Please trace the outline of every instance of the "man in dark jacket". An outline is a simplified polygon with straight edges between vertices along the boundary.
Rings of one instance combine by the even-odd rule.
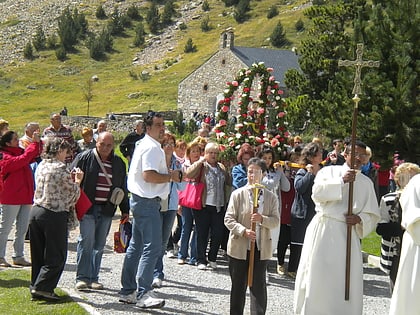
[[[96,148],[88,150],[78,155],[74,161],[71,167],[79,167],[85,174],[81,186],[92,203],[92,206],[80,221],[80,234],[78,238],[77,251],[77,260],[76,289],[81,290],[85,290],[89,288],[98,290],[103,289],[103,285],[98,282],[99,273],[103,251],[106,241],[117,206],[108,201],[112,192],[116,187],[121,188],[124,192],[124,197],[122,201],[119,205],[123,217],[129,216],[129,204],[126,184],[127,180],[126,173],[126,166],[123,160],[118,156],[114,154],[114,138],[112,134],[108,132],[99,133],[98,139],[96,144]],[[105,173],[99,163],[99,158],[104,169]]]
[[[134,150],[136,142],[144,137],[143,123],[144,122],[140,120],[136,120],[135,125],[135,130],[127,135],[123,140],[119,146],[120,150],[123,155],[128,161],[130,164]]]

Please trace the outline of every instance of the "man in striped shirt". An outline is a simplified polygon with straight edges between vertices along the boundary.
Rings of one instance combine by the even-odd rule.
[[[81,168],[85,175],[81,185],[84,191],[92,203],[92,206],[80,221],[80,234],[78,238],[77,251],[77,260],[76,289],[81,290],[85,290],[89,288],[98,290],[103,289],[103,285],[99,281],[99,273],[103,251],[106,241],[117,206],[110,202],[109,198],[113,190],[117,187],[123,189],[124,193],[124,197],[119,206],[123,217],[129,216],[129,206],[126,183],[127,182],[126,167],[122,159],[114,153],[114,139],[112,134],[108,132],[103,132],[99,134],[96,144],[96,148],[85,151],[78,155],[71,166]],[[103,171],[99,161],[103,166]]]

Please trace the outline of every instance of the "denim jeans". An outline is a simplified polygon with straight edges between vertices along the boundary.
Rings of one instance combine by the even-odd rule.
[[[162,246],[161,250],[160,255],[157,261],[154,272],[154,278],[158,278],[162,280],[164,279],[163,266],[163,257],[165,254],[166,249],[172,230],[177,211],[175,210],[169,210],[167,211],[159,213],[161,214],[162,226]]]
[[[80,233],[78,238],[77,251],[77,262],[76,281],[84,281],[88,283],[98,282],[99,273],[103,254],[103,250],[106,243],[106,239],[109,233],[113,217],[101,215],[102,205],[93,205],[98,208],[93,211],[98,215],[85,214],[80,222]]]
[[[24,257],[24,242],[26,233],[28,229],[29,220],[30,212],[32,205],[8,205],[2,204],[2,214],[0,224],[0,258],[5,258],[6,251],[6,247],[8,239],[9,234],[16,219],[16,229],[14,243],[14,252],[12,257],[15,258]]]
[[[153,279],[154,269],[162,249],[162,226],[160,212],[160,198],[155,198],[151,199],[145,198],[132,194],[130,201],[130,205],[133,213],[132,230],[132,237],[129,244],[123,264],[122,270],[121,281],[122,287],[119,294],[128,295],[138,289],[138,297],[140,297],[145,293],[153,289],[151,286]]]
[[[189,256],[190,260],[189,263],[194,264],[196,263],[197,255],[196,240],[197,242],[196,233],[194,227],[193,210],[190,208],[182,207],[182,223],[181,242],[180,249],[178,255],[178,259],[185,259]],[[190,252],[188,256],[188,250],[189,246],[191,247]],[[191,232],[193,233],[190,243]]]

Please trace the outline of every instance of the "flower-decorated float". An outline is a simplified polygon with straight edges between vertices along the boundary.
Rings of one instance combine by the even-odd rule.
[[[221,153],[224,159],[230,159],[234,157],[241,144],[246,142],[254,146],[265,145],[273,147],[280,158],[289,134],[286,127],[287,124],[285,120],[286,113],[285,109],[286,103],[283,98],[283,92],[272,74],[273,69],[265,66],[263,62],[255,63],[250,67],[241,69],[233,81],[227,82],[227,86],[224,92],[224,98],[218,102],[217,122],[214,130],[221,149]]]

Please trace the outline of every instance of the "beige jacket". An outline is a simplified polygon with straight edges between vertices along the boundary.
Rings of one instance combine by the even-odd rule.
[[[237,259],[246,260],[247,252],[249,243],[249,239],[245,235],[245,230],[251,228],[251,223],[252,205],[249,196],[249,186],[245,186],[233,191],[228,206],[224,221],[226,226],[230,231],[229,239],[227,249],[228,255]],[[280,219],[280,215],[278,209],[278,199],[276,195],[265,188],[263,194],[264,205],[262,214],[263,220],[260,226],[261,230],[260,251],[260,260],[269,260],[272,256],[272,243],[270,230],[279,225]]]

